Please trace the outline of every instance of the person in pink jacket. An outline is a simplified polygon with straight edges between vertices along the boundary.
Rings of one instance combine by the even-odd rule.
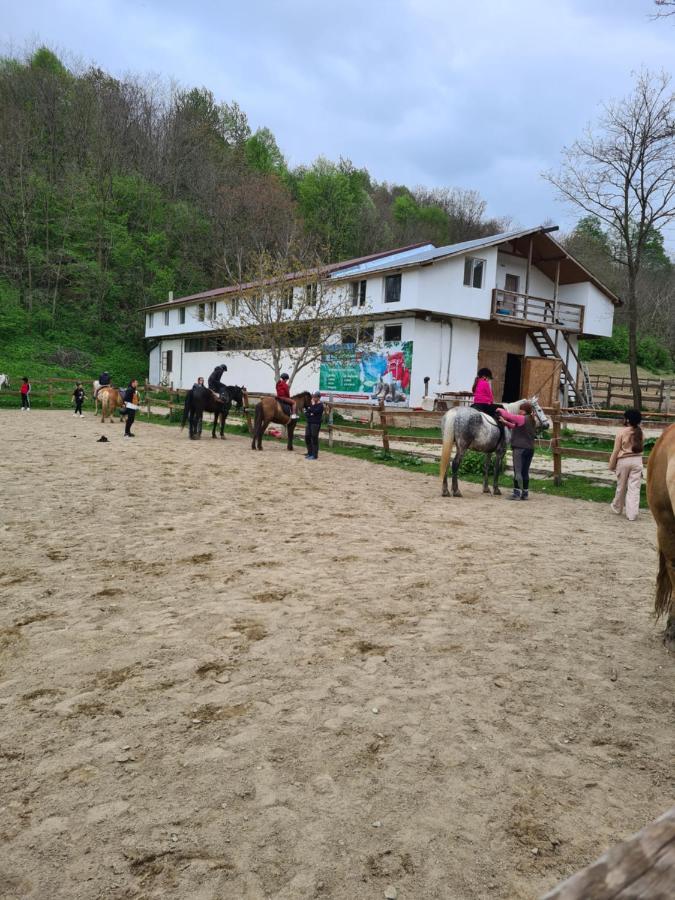
[[[489,368],[480,368],[472,388],[474,395],[472,407],[493,416],[499,426],[501,422],[511,428],[524,425],[525,416],[511,413],[504,409],[503,405],[495,403],[491,385],[492,373]]]

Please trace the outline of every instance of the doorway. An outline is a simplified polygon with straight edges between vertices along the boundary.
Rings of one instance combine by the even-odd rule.
[[[522,368],[522,356],[507,352],[504,379],[504,385],[502,397],[502,402],[509,403],[520,399]]]

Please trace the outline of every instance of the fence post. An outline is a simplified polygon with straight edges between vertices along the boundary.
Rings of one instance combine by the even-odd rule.
[[[329,395],[328,402],[328,424],[329,446],[331,449],[333,446],[333,434],[334,412],[333,405],[334,399],[333,395]]]
[[[606,408],[609,409],[611,408],[612,380],[612,376],[608,377],[607,389]]]
[[[380,399],[378,405],[382,435],[382,442],[384,453],[388,455],[390,451],[387,427],[387,418],[385,414],[385,405],[384,400]]]
[[[146,381],[146,390],[145,394],[146,404],[147,408],[146,409],[146,413],[149,420],[151,413],[151,402],[150,391],[147,390],[147,379]]]
[[[48,391],[49,405],[51,409],[53,406],[53,384],[51,378],[48,381]]]
[[[552,449],[553,453],[553,482],[556,487],[562,485],[562,459],[560,451],[560,436],[561,430],[560,409],[560,405],[556,403],[553,407],[553,412],[552,416],[553,424]]]
[[[246,388],[242,388],[242,393],[244,404],[244,413],[246,420],[249,434],[253,435],[253,427],[250,414],[248,393]]]

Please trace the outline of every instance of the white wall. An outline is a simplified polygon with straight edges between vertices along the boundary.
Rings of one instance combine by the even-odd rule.
[[[614,312],[614,306],[608,297],[589,282],[561,286],[560,298],[573,303],[577,303],[585,307],[584,314],[583,335],[611,336],[612,332]]]

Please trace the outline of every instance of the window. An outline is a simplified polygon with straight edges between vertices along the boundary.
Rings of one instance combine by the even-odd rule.
[[[165,309],[163,319],[165,327],[166,326],[168,326],[170,321],[170,311]]]
[[[483,277],[485,266],[485,260],[468,257],[465,259],[464,276],[464,285],[480,289],[483,285]]]
[[[374,326],[367,326],[359,329],[359,341],[363,343],[372,343],[374,340]]]
[[[179,324],[185,324],[186,318],[185,311],[185,307],[181,307],[179,310]]]
[[[200,352],[202,349],[202,343],[203,343],[201,338],[187,338],[184,343],[184,348],[186,353],[195,352]]]
[[[357,340],[357,329],[346,328],[341,330],[341,344],[355,344]]]
[[[228,303],[228,308],[230,317],[235,317],[239,316],[239,297],[231,299]]]
[[[206,304],[205,315],[208,320],[214,320],[216,313],[216,302],[210,302]]]
[[[364,326],[356,328],[352,326],[347,328],[342,329],[341,336],[341,340],[342,344],[371,343],[374,341],[374,326]]]
[[[283,291],[281,297],[281,306],[282,310],[291,310],[293,307],[293,288],[290,288]]]
[[[402,337],[402,326],[399,324],[395,325],[384,325],[384,342],[400,342]]]
[[[400,301],[401,295],[401,274],[397,274],[395,275],[390,275],[385,277],[385,297],[384,299],[386,303]]]
[[[318,290],[318,286],[316,282],[311,284],[305,285],[305,300],[307,305],[315,306],[317,302]]]
[[[147,320],[148,324],[148,328],[152,328],[154,323],[154,313],[150,312],[148,315]]]
[[[161,361],[161,369],[163,373],[172,373],[173,351],[171,350],[168,351],[162,352]]]
[[[351,292],[351,303],[352,307],[365,306],[366,300],[366,280],[364,280],[351,282],[350,286]]]
[[[205,319],[205,312],[206,306],[204,303],[200,303],[199,305],[198,303],[198,314],[197,316],[198,320],[203,322]]]

